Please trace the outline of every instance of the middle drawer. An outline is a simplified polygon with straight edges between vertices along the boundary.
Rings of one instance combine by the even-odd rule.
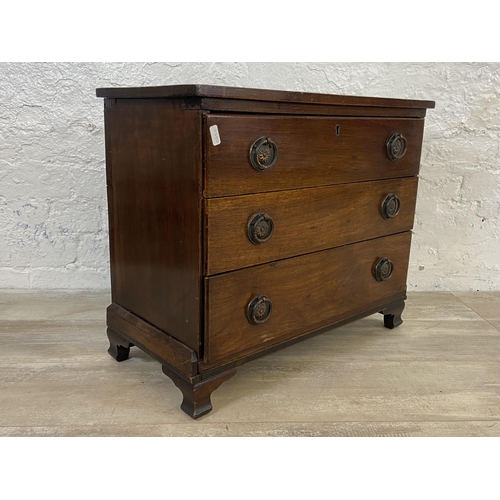
[[[322,187],[204,200],[206,275],[211,275],[378,237],[410,230],[413,226],[418,177],[404,178]]]

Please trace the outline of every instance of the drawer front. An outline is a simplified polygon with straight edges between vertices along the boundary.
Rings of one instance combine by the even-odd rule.
[[[250,115],[224,115],[210,114],[205,117],[205,163],[204,196],[208,198],[309,187],[418,175],[424,119],[305,117],[293,117]],[[213,134],[215,125],[218,133]],[[392,145],[388,151],[388,141]]]
[[[206,314],[205,353],[208,368],[226,363],[270,347],[278,343],[327,326],[404,295],[405,291],[411,236],[411,231],[246,269],[211,277],[205,279]],[[391,265],[381,259],[389,259],[393,264],[392,276],[384,281],[379,281],[374,277],[386,278]],[[269,305],[272,312],[268,318]]]
[[[205,201],[206,234],[204,239],[206,247],[206,274],[211,275],[365,240],[410,230],[413,226],[418,177],[349,184],[270,193],[210,199]]]

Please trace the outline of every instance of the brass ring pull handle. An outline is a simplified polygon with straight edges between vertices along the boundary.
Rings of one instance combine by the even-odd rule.
[[[393,161],[400,159],[405,155],[407,148],[407,140],[403,135],[398,133],[394,133],[387,141],[387,155],[390,160]]]
[[[382,281],[386,281],[393,275],[394,266],[393,262],[387,258],[382,258],[376,264],[374,273],[375,275],[375,279],[380,282]]]
[[[247,318],[250,324],[256,325],[263,323],[268,320],[271,315],[272,309],[272,303],[268,297],[264,295],[258,295],[251,300],[247,307]]]
[[[255,141],[250,148],[250,162],[253,168],[258,171],[265,171],[271,168],[276,162],[278,155],[278,147],[269,137],[261,137]]]
[[[397,195],[390,193],[384,198],[381,207],[381,211],[383,219],[389,219],[395,217],[399,213],[401,205],[401,201]]]
[[[264,243],[270,239],[273,233],[274,229],[274,222],[271,217],[264,213],[255,213],[251,218],[248,223],[248,237],[251,242],[256,245]]]

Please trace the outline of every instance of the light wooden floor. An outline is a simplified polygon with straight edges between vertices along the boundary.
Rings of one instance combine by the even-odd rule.
[[[108,342],[105,333],[105,309],[111,300],[107,292],[39,291],[0,290],[0,435],[5,436],[500,436],[500,293],[410,293],[401,326],[393,331],[383,328],[383,317],[378,314],[324,334],[238,368],[238,373],[212,395],[213,411],[196,422],[180,411],[181,394],[169,379],[162,374],[160,364],[136,348],[131,349],[131,359],[118,364],[107,353]]]

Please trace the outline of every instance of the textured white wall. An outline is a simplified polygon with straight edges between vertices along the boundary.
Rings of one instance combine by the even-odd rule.
[[[436,100],[436,109],[427,112],[419,192],[409,275],[409,290],[500,290],[500,64],[432,63],[284,63],[280,64],[216,63],[138,63],[12,64],[0,64],[0,288],[108,288],[109,278],[102,100],[95,97],[95,87],[158,85],[196,83],[358,95]]]

